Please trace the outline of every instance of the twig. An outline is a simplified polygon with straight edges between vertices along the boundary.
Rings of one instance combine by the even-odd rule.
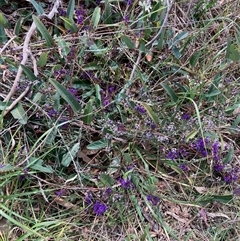
[[[23,64],[24,66],[27,61],[29,52],[28,49],[29,43],[32,35],[36,28],[36,26],[34,22],[33,22],[29,30],[26,35],[23,47],[23,58],[21,62],[22,66]],[[10,91],[4,100],[4,102],[5,102],[9,101],[11,97],[12,97],[16,90],[16,86],[17,87],[21,76],[23,71],[21,65],[20,65],[18,69],[18,71],[11,89]],[[60,4],[60,0],[56,0],[52,9],[48,15],[45,15],[50,19],[52,19],[58,8]]]
[[[4,116],[16,106],[25,95],[27,95],[28,92],[31,86],[32,85],[28,85],[26,89],[21,94],[18,98],[14,100],[12,104],[8,107],[6,109],[3,116]]]
[[[164,20],[158,32],[153,38],[152,40],[151,40],[145,45],[146,47],[150,45],[156,40],[158,39],[162,32],[163,28],[164,28],[166,23],[168,19],[169,14],[171,9],[171,7],[173,4],[174,3],[170,4],[169,1],[170,0],[166,0],[167,10]]]
[[[3,48],[0,49],[0,56],[3,52],[7,47],[17,36],[13,36],[3,47]]]

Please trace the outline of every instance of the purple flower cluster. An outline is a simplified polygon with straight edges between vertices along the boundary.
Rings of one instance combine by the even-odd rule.
[[[55,117],[57,115],[57,111],[53,109],[50,109],[48,112],[48,116],[51,118]]]
[[[170,150],[166,155],[166,158],[173,160],[180,158],[179,157],[179,151],[174,149]]]
[[[84,24],[84,18],[85,18],[87,14],[87,10],[82,7],[84,6],[80,6],[80,8],[75,11],[75,12],[77,19],[77,24],[82,24],[80,25]]]
[[[101,91],[102,103],[104,107],[110,106],[109,105],[111,102],[115,92],[115,87],[113,86],[111,86],[107,88],[106,89]],[[112,107],[111,105],[110,107]]]
[[[237,168],[235,168],[229,171],[224,173],[224,181],[228,184],[230,184],[236,182],[238,179],[238,175],[239,169]]]
[[[56,75],[56,78],[62,78],[69,74],[69,70],[61,69],[59,70],[55,70],[54,73],[55,77]]]
[[[169,151],[166,155],[166,158],[173,160],[180,158],[180,157],[187,158],[188,154],[187,150],[184,148],[181,148],[177,149],[173,149]]]
[[[152,203],[152,205],[156,206],[156,204],[157,206],[160,201],[160,198],[151,194],[150,193],[147,197],[147,200]]]
[[[135,108],[140,114],[145,114],[146,112],[146,111],[144,107],[140,105],[136,105]]]
[[[118,182],[120,182],[121,186],[125,189],[133,189],[134,188],[134,184],[132,183],[131,179],[127,178],[126,179],[120,178],[119,177]]]
[[[67,12],[63,9],[61,8],[58,9],[59,13],[60,16],[66,17]]]
[[[131,5],[132,4],[132,0],[124,0],[124,3],[128,5]]]
[[[190,119],[191,116],[189,115],[191,114],[185,113],[182,115],[182,120],[186,121]]]
[[[207,144],[209,144],[209,140],[206,138],[202,139],[204,138],[199,138],[195,143],[194,142],[192,146],[202,157],[206,157],[208,154],[206,147]]]
[[[96,201],[93,208],[94,211],[97,216],[103,215],[106,211],[107,210],[107,206],[105,204],[98,201]]]

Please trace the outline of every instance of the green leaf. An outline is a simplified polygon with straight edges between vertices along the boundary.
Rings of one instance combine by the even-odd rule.
[[[105,55],[108,51],[109,50],[108,46],[107,48],[101,48],[101,46],[99,46],[94,43],[89,47],[89,51],[93,52],[95,56],[101,56]]]
[[[180,41],[187,37],[188,35],[188,31],[183,31],[177,35],[174,39],[172,45],[175,45],[179,43],[179,41]]]
[[[92,150],[97,150],[107,147],[108,143],[108,141],[104,138],[102,139],[101,139],[97,141],[93,142],[88,145],[87,144],[87,149]]]
[[[0,44],[6,42],[8,38],[7,38],[4,27],[1,25],[0,26]]]
[[[22,24],[22,17],[19,17],[19,18],[14,28],[14,34],[17,36],[19,36],[20,31]]]
[[[111,4],[110,6],[109,1],[110,0],[105,0],[105,5],[103,17],[103,22],[106,24],[111,24],[113,23],[112,18]]]
[[[53,79],[49,79],[49,81],[55,88],[61,96],[71,107],[75,114],[76,113],[81,109],[80,103],[79,105],[78,101],[75,98],[75,97],[70,94],[62,85],[55,80]]]
[[[121,37],[121,38],[124,43],[126,44],[129,49],[135,49],[134,43],[132,42],[130,38],[124,35]]]
[[[45,142],[47,145],[53,145],[54,142],[57,135],[58,129],[55,125],[54,127],[49,130],[46,137]]]
[[[140,103],[143,105],[151,119],[153,120],[156,125],[157,123],[158,125],[159,121],[157,116],[151,108],[150,106],[143,102]]]
[[[233,44],[230,38],[228,38],[227,42],[226,57],[226,58],[236,62],[237,61],[239,61],[240,59],[240,53],[238,49],[239,47],[238,48],[237,44]]]
[[[5,17],[1,11],[0,14],[0,26],[6,27],[8,23],[8,21]]]
[[[101,95],[101,89],[99,85],[97,84],[95,84],[96,99],[96,100],[98,107],[102,106]]]
[[[72,33],[76,33],[78,30],[78,28],[75,24],[73,20],[71,20],[68,18],[60,16],[60,17],[64,22],[64,26],[66,29],[70,29]]]
[[[225,110],[225,112],[230,113],[232,113],[235,109],[240,108],[240,102],[238,102],[233,105],[229,107]]]
[[[232,160],[234,152],[234,148],[232,147],[231,146],[226,157],[224,158],[223,163],[226,164],[230,162]]]
[[[62,158],[61,164],[66,167],[68,167],[73,159],[75,158],[79,150],[80,146],[80,142],[77,143],[72,147],[70,151],[69,151],[65,154],[63,156],[63,160]]]
[[[172,102],[176,103],[178,100],[178,98],[174,91],[173,91],[171,87],[170,87],[166,84],[165,83],[161,83],[161,85],[170,97],[172,101]]]
[[[187,142],[192,139],[198,134],[198,130],[194,130],[190,132],[186,137],[186,142]]]
[[[106,187],[111,187],[115,182],[113,178],[109,175],[104,173],[103,172],[100,176],[100,182]]]
[[[68,6],[67,10],[66,17],[73,21],[74,10],[75,6],[75,0],[70,0]]]
[[[199,58],[201,54],[201,51],[198,51],[194,53],[193,54],[190,58],[189,62],[192,67],[195,67],[197,65]]]
[[[29,80],[33,81],[37,79],[37,78],[34,74],[29,68],[24,65],[20,64],[24,72],[29,79]]]
[[[12,104],[12,102],[6,102],[0,101],[0,110],[4,111],[2,110],[4,110]]]
[[[229,130],[233,133],[239,132],[239,126],[238,128],[240,121],[240,114],[239,114],[231,126],[231,130]]]
[[[41,34],[42,36],[46,41],[48,47],[52,47],[54,44],[54,42],[48,31],[44,25],[39,19],[37,16],[33,15],[32,17],[34,22],[35,23],[37,28]]]
[[[100,20],[101,12],[101,8],[100,7],[96,7],[93,13],[91,21],[94,27],[97,27]]]
[[[30,167],[32,170],[36,170],[41,172],[44,173],[53,173],[53,171],[52,167],[48,165],[49,166],[44,167],[43,165],[43,161],[42,159],[38,159],[36,163],[34,165],[30,165]]]
[[[210,86],[209,90],[207,94],[205,94],[205,97],[208,98],[209,101],[213,101],[215,96],[219,95],[222,92],[218,89],[218,87],[222,77],[222,75],[223,74],[219,73],[214,77],[214,79],[211,86]],[[218,92],[220,91],[220,93]]]
[[[44,10],[41,5],[40,5],[34,0],[28,0],[34,7],[36,10],[38,14],[39,15],[43,15],[44,14]]]
[[[216,90],[214,90],[210,93],[205,94],[204,96],[207,98],[214,97],[222,93],[220,90],[214,89]]]
[[[15,169],[12,165],[8,164],[3,165],[5,164],[1,165],[0,169],[0,173],[11,171]]]
[[[70,44],[71,43],[64,41],[66,40],[61,39],[57,39],[58,46],[61,52],[61,56],[62,55],[61,57],[63,57],[67,56],[70,52],[71,51]]]
[[[94,100],[92,99],[90,99],[86,106],[84,110],[84,112],[82,120],[84,123],[85,124],[90,124],[92,122],[93,114],[93,104]]]
[[[23,108],[22,104],[20,103],[18,103],[16,107],[11,111],[12,116],[16,119],[22,124],[25,125],[23,124],[27,124],[27,120],[28,120],[26,113]]]
[[[42,67],[46,66],[47,62],[48,54],[48,52],[42,52],[40,56],[38,62],[37,60],[37,65],[40,67]]]
[[[213,201],[223,203],[228,203],[233,199],[233,195],[221,195],[223,196],[219,195],[213,195]]]
[[[174,55],[177,59],[180,59],[182,55],[179,49],[179,48],[174,45],[172,48],[172,51]]]

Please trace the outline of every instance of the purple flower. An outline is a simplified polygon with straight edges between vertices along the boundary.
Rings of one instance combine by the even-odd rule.
[[[176,150],[171,150],[166,154],[166,158],[173,160],[179,158],[179,152]]]
[[[231,81],[231,77],[230,79],[229,77],[225,79],[226,84],[227,83],[230,83]]]
[[[65,17],[67,12],[61,8],[59,8],[59,15]]]
[[[109,105],[110,103],[110,99],[109,101],[108,97],[104,97],[103,102],[103,106],[105,107]]]
[[[124,0],[124,3],[128,5],[131,5],[132,4],[132,0]]]
[[[98,201],[96,201],[96,203],[94,205],[93,209],[96,215],[99,216],[105,213],[107,209],[107,206],[105,204]]]
[[[77,10],[75,12],[77,16],[77,23],[79,24],[83,24],[84,22],[84,17],[86,16],[87,12],[87,10],[82,7],[84,6],[79,6],[81,7]]]
[[[214,170],[218,172],[219,172],[223,171],[224,167],[224,163],[223,165],[220,161],[216,161],[214,164]]]
[[[103,195],[103,196],[108,197],[112,192],[112,190],[109,186],[105,191]]]
[[[87,193],[85,197],[85,200],[88,206],[89,205],[93,202],[92,201],[93,198],[91,193]]]
[[[215,161],[219,161],[219,156],[218,155],[220,147],[220,143],[216,141],[212,146],[213,158]]]
[[[145,108],[139,105],[138,104],[135,108],[139,113],[143,114],[147,113],[146,112]]]
[[[155,129],[157,127],[155,123],[152,122],[150,125],[151,129]]]
[[[186,121],[186,120],[190,119],[191,116],[187,113],[184,113],[182,116],[182,120]]]
[[[110,86],[108,89],[109,93],[113,93],[115,89],[115,87],[114,86]]]
[[[128,15],[125,15],[123,18],[124,24],[127,25],[129,24],[129,19],[130,19]]]
[[[131,180],[127,178],[127,179],[124,180],[123,178],[119,178],[118,181],[119,183],[120,181],[121,186],[125,189],[130,189],[134,188],[134,185]]]
[[[156,206],[160,201],[160,198],[151,194],[150,193],[147,197],[147,200],[152,203],[152,205]]]
[[[208,153],[207,154],[207,149],[204,147],[206,146],[204,145],[209,143],[208,139],[199,138],[193,145],[193,146],[197,152],[198,151],[203,157],[206,157]],[[204,143],[205,141],[205,144]]]
[[[182,171],[186,172],[190,170],[189,169],[187,165],[185,164],[180,164],[179,167]]]
[[[233,195],[240,196],[240,187],[236,188],[233,192]]]
[[[23,174],[19,176],[19,180],[22,181],[26,179],[30,176],[27,169],[24,169],[23,172]]]
[[[48,114],[51,119],[53,117],[56,116],[57,112],[56,110],[52,109],[48,111]]]
[[[224,174],[224,181],[228,184],[234,183],[234,182],[238,180],[238,168],[234,168],[233,170],[229,171]]]
[[[56,191],[56,195],[60,197],[61,196],[65,194],[65,190],[63,189],[59,189],[61,190]]]

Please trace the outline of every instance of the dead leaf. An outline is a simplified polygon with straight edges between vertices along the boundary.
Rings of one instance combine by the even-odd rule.
[[[56,196],[54,200],[56,203],[68,209],[76,209],[77,207],[77,206],[69,202],[68,202],[61,198],[57,196]]]
[[[207,227],[211,227],[210,226],[207,221],[207,215],[204,209],[205,208],[201,208],[199,212],[204,222]]]

